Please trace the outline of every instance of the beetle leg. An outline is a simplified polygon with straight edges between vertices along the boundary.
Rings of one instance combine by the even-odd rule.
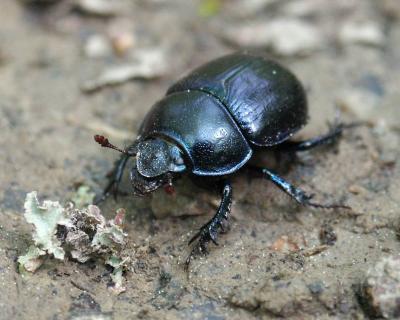
[[[97,204],[103,201],[109,196],[113,193],[114,199],[117,199],[118,193],[119,193],[118,188],[125,168],[130,155],[124,154],[120,157],[120,158],[115,164],[112,175],[109,182],[103,192],[101,197],[93,203]]]
[[[277,147],[279,150],[286,151],[306,151],[322,145],[332,144],[336,142],[342,135],[343,129],[348,128],[353,126],[352,124],[348,125],[341,124],[337,124],[330,129],[328,133],[317,137],[302,141],[286,141]]]
[[[193,242],[198,239],[198,243],[192,250],[185,263],[187,269],[193,256],[198,253],[202,253],[204,254],[208,253],[207,249],[207,245],[210,240],[216,245],[218,245],[217,238],[219,230],[223,230],[222,224],[223,220],[227,220],[229,214],[232,201],[232,187],[230,183],[226,181],[223,188],[221,200],[219,207],[216,213],[212,219],[200,228],[200,230],[193,236],[189,242],[189,246]]]
[[[325,134],[317,137],[302,141],[286,141],[276,147],[278,150],[287,151],[292,151],[297,152],[306,151],[322,145],[333,144],[338,141],[342,135],[344,129],[348,129],[369,124],[365,122],[354,122],[346,124],[342,123],[337,123],[330,126],[330,130]]]
[[[340,209],[338,208],[347,209],[351,209],[350,207],[345,205],[339,204],[322,204],[311,201],[313,195],[308,195],[302,190],[294,186],[276,174],[267,169],[256,168],[262,172],[263,176],[271,181],[282,190],[285,192],[300,204],[304,205],[318,208],[331,209]]]

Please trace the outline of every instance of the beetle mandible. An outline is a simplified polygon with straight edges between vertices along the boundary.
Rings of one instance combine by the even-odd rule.
[[[199,67],[178,81],[169,88],[165,96],[151,108],[140,127],[138,136],[133,144],[124,150],[115,147],[105,137],[96,135],[95,140],[104,147],[116,149],[122,153],[121,159],[117,162],[113,177],[103,193],[103,200],[112,192],[116,197],[123,172],[129,158],[134,157],[136,161],[130,173],[130,177],[134,195],[142,195],[150,193],[162,186],[171,186],[174,180],[186,172],[193,177],[211,177],[220,188],[221,200],[218,210],[211,220],[204,224],[188,244],[198,240],[187,260],[187,265],[196,250],[206,253],[209,240],[217,244],[217,236],[224,220],[228,219],[232,198],[232,187],[229,181],[229,176],[244,167],[259,149],[275,147],[279,150],[304,151],[320,145],[334,142],[342,133],[345,126],[341,124],[336,125],[326,134],[306,141],[291,141],[290,138],[307,123],[308,113],[306,94],[299,80],[288,70],[279,64],[263,57],[246,53],[234,53],[214,60]],[[257,170],[300,204],[322,208],[349,208],[342,205],[316,203],[311,200],[311,196],[291,184],[268,168],[251,167]]]

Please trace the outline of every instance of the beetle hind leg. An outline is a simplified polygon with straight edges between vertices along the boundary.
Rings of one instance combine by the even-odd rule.
[[[323,204],[312,201],[313,195],[308,194],[302,190],[294,186],[279,176],[268,169],[264,168],[251,167],[251,169],[254,169],[262,173],[265,178],[271,181],[282,190],[297,202],[302,205],[325,209],[351,209],[350,207],[342,204]]]
[[[338,123],[332,125],[330,129],[326,134],[302,141],[286,141],[279,145],[278,144],[278,149],[284,151],[292,151],[297,152],[306,151],[322,145],[328,145],[333,144],[338,141],[341,137],[344,130],[355,127],[361,125],[361,123],[354,123],[346,124],[342,123]]]
[[[203,225],[197,233],[193,236],[189,242],[189,245],[196,240],[198,240],[197,244],[194,246],[185,263],[185,268],[187,269],[189,265],[192,258],[199,253],[202,254],[208,254],[207,245],[211,241],[216,245],[218,245],[217,239],[219,230],[224,231],[223,226],[223,220],[227,220],[229,215],[232,201],[232,188],[230,182],[225,182],[222,193],[221,201],[218,209],[216,213],[210,221]]]

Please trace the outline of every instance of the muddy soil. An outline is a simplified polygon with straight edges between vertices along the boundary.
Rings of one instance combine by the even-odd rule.
[[[383,258],[399,256],[400,177],[399,155],[400,47],[400,7],[397,1],[333,1],[325,0],[273,1],[194,1],[176,0],[120,1],[122,6],[105,13],[76,5],[86,1],[28,1],[2,0],[0,14],[0,251],[0,319],[271,319],[278,317],[293,319],[360,319],[379,316],[394,318],[398,315],[400,296],[393,296],[394,306],[383,302],[379,290],[365,290],[366,277]],[[229,230],[219,238],[219,246],[210,245],[210,255],[195,259],[186,273],[182,265],[190,251],[187,242],[194,233],[214,212],[219,196],[205,190],[199,190],[185,179],[178,183],[175,196],[168,196],[162,190],[146,198],[121,197],[117,202],[110,198],[100,206],[111,218],[117,208],[124,207],[128,215],[125,226],[132,254],[132,266],[126,274],[126,291],[117,296],[109,291],[110,271],[96,262],[81,264],[67,259],[64,264],[50,258],[34,275],[17,273],[16,259],[31,245],[31,227],[23,217],[23,204],[27,192],[37,190],[40,198],[67,202],[82,184],[99,194],[106,183],[106,176],[118,154],[101,148],[92,141],[94,133],[106,134],[117,145],[128,144],[134,137],[142,119],[151,106],[181,74],[210,59],[226,53],[250,48],[276,58],[294,71],[307,89],[310,107],[309,124],[296,138],[308,138],[325,132],[339,109],[344,122],[365,121],[369,124],[346,131],[337,146],[305,152],[276,169],[287,179],[315,196],[317,201],[345,203],[351,210],[321,210],[299,206],[269,182],[242,172],[233,179],[234,199]],[[138,63],[133,57],[139,50],[160,54],[165,67],[155,75],[147,75],[113,86],[106,86],[89,93],[82,90],[87,80],[96,79],[103,70],[124,64]],[[393,286],[399,288],[400,279],[392,276]]]

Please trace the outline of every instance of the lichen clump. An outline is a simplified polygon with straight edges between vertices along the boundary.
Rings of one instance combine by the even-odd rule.
[[[117,294],[125,291],[123,284],[123,273],[131,259],[124,251],[127,235],[123,230],[122,226],[125,213],[124,209],[118,209],[114,219],[107,221],[97,206],[89,205],[83,209],[77,209],[71,204],[64,207],[58,202],[45,200],[41,205],[37,198],[37,193],[33,191],[27,195],[24,206],[25,210],[25,219],[35,227],[32,236],[34,244],[29,248],[27,253],[18,258],[19,267],[21,272],[27,271],[34,272],[40,267],[46,256],[52,256],[56,259],[63,260],[67,256],[83,264],[91,259],[101,260],[113,268],[112,278],[114,285],[111,289]]]

